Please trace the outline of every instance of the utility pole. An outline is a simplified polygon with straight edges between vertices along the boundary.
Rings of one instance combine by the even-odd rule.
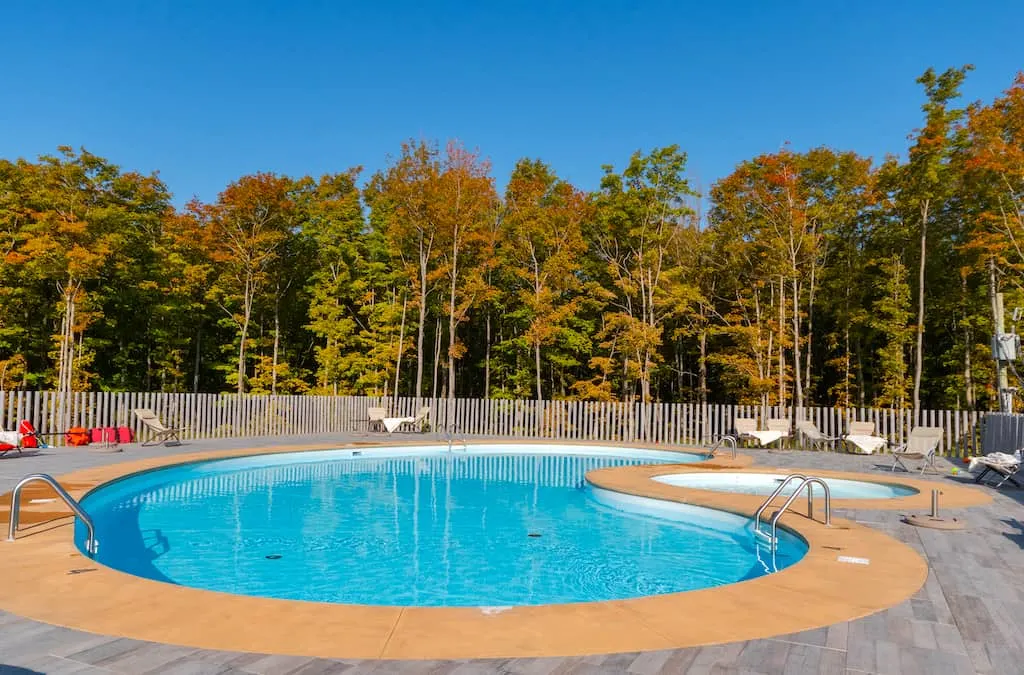
[[[997,283],[994,259],[989,259],[989,292],[992,309],[993,325],[995,329],[991,345],[993,358],[997,364],[996,381],[1000,412],[1008,413],[1013,411],[1013,400],[1014,390],[1009,389],[1008,380],[1008,368],[1017,356],[1017,347],[1019,340],[1015,333],[1006,334],[1003,301],[1003,293],[997,291]]]

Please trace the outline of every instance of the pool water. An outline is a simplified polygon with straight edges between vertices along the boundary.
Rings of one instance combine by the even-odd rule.
[[[670,485],[723,492],[762,495],[769,496],[786,476],[779,474],[767,473],[709,472],[707,473],[686,473],[655,476],[653,480]],[[896,484],[828,478],[822,478],[829,487],[830,497],[838,499],[881,499],[902,497],[918,494],[918,490],[909,486]],[[782,495],[790,495],[798,486],[800,481],[793,481],[783,490]],[[824,495],[821,486],[811,484],[815,495]]]
[[[85,497],[82,505],[94,519],[99,546],[96,560],[125,572],[166,582],[231,593],[325,602],[384,605],[497,607],[617,599],[706,588],[757,577],[798,561],[807,547],[796,535],[784,534],[772,564],[750,532],[749,519],[697,507],[664,518],[625,512],[599,502],[582,479],[590,469],[631,464],[699,461],[702,456],[612,449],[483,447],[471,446],[471,452],[447,452],[440,448],[411,448],[382,455],[369,451],[354,457],[351,450],[271,455],[198,463],[150,471],[102,486]],[[84,529],[79,523],[77,535],[80,548],[84,546]]]

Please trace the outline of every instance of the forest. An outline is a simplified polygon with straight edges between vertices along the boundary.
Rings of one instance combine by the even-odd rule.
[[[0,389],[342,394],[952,408],[987,409],[997,405],[995,370],[990,351],[995,293],[1004,293],[1008,310],[1024,303],[1024,73],[991,102],[965,103],[959,94],[970,65],[921,75],[921,124],[909,133],[907,155],[874,161],[853,151],[819,147],[801,153],[788,147],[743,161],[702,195],[688,179],[686,150],[673,144],[609,160],[595,191],[580,190],[540,159],[522,158],[502,190],[483,155],[456,142],[408,141],[380,172],[367,176],[358,165],[318,177],[253,173],[231,182],[210,204],[195,200],[177,208],[160,176],[132,172],[88,151],[64,147],[36,159],[0,159],[0,220],[4,249],[0,267]]]

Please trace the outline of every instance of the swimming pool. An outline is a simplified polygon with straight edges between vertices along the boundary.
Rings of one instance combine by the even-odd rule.
[[[231,593],[301,600],[370,605],[499,607],[619,599],[705,588],[758,577],[798,561],[808,549],[802,539],[785,532],[772,563],[751,534],[749,519],[697,506],[659,511],[599,498],[583,479],[588,470],[611,466],[702,461],[703,455],[608,447],[494,444],[450,452],[444,446],[270,454],[173,466],[133,475],[96,488],[81,501],[94,520],[99,544],[96,560],[119,570],[159,581]],[[84,548],[84,529],[79,523],[75,541]]]
[[[786,475],[773,473],[723,472],[704,473],[685,473],[661,475],[653,477],[655,481],[675,486],[724,492],[770,496]],[[898,484],[830,478],[824,477],[824,481],[829,487],[831,498],[864,499],[882,499],[903,497],[918,494],[918,490],[910,486]],[[789,495],[797,488],[799,481],[793,481],[781,494]],[[824,490],[818,485],[812,485],[815,495],[822,495]]]

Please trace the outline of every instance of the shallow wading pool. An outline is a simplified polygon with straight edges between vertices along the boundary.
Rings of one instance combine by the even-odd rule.
[[[759,495],[770,495],[784,479],[786,475],[771,473],[730,472],[715,472],[706,473],[683,473],[654,476],[653,481],[680,487],[724,492]],[[829,478],[822,478],[829,487],[830,497],[837,499],[886,499],[904,497],[919,494],[916,488],[900,484]],[[799,481],[793,481],[783,491],[784,496],[791,494],[799,486]],[[824,494],[821,486],[812,484],[815,496]]]
[[[590,487],[583,478],[588,470],[612,466],[702,462],[704,455],[614,447],[524,444],[478,445],[450,452],[446,446],[418,446],[273,454],[176,465],[128,476],[93,490],[81,502],[95,520],[99,562],[124,572],[169,583],[231,593],[300,600],[371,605],[496,607],[621,599],[713,587],[762,576],[798,561],[808,549],[801,538],[784,532],[774,557],[752,535],[748,518],[700,507],[630,499]],[[76,524],[76,544],[84,549],[84,526]]]

